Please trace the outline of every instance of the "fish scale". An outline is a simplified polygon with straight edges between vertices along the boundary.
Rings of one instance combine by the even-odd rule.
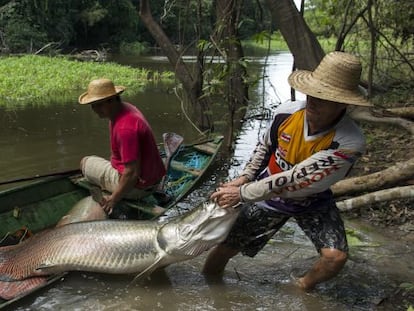
[[[119,274],[124,273],[141,273],[140,276],[149,274],[157,268],[194,257],[224,240],[228,233],[238,214],[234,208],[224,209],[212,202],[207,202],[190,212],[163,224],[153,221],[127,221],[105,220],[67,224],[35,235],[17,245],[0,248],[0,282],[11,282],[36,281],[32,278],[68,271],[84,271]],[[16,292],[11,293],[4,291],[0,296],[9,297],[20,293]],[[7,288],[25,288],[24,284],[19,284]]]

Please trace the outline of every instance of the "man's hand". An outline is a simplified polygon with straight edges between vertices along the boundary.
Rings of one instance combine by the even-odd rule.
[[[220,184],[220,187],[235,187],[233,186],[240,187],[242,185],[250,182],[248,178],[245,176],[241,176],[231,181],[226,183]]]
[[[104,196],[100,204],[104,211],[109,215],[112,213],[113,209],[118,201],[112,195],[110,196]]]
[[[218,188],[210,197],[212,200],[216,200],[219,205],[224,208],[227,208],[232,207],[236,205],[241,202],[240,193],[240,187],[236,186],[226,185],[228,186]]]

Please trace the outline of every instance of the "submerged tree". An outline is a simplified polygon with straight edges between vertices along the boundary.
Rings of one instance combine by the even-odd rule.
[[[215,8],[216,21],[213,33],[208,34],[207,38],[201,36],[206,33],[202,24],[205,1],[199,0],[195,1],[187,1],[187,7],[192,5],[199,21],[194,25],[195,33],[195,40],[189,45],[195,47],[196,57],[195,64],[191,67],[183,61],[182,56],[160,25],[153,17],[148,1],[140,1],[140,18],[170,61],[183,88],[187,99],[193,111],[192,115],[196,117],[198,125],[203,129],[213,129],[213,124],[210,117],[212,98],[222,93],[230,116],[230,133],[233,133],[233,119],[236,112],[239,108],[247,104],[248,96],[248,89],[246,81],[246,71],[238,29],[243,1],[239,0],[226,1],[218,0],[211,4],[210,8]],[[214,61],[217,57],[223,61],[225,65],[216,65]],[[209,71],[210,75],[206,73],[206,67],[219,69]],[[213,60],[207,64],[205,56]],[[219,79],[219,84],[211,82]],[[232,144],[229,140],[228,145]]]
[[[212,123],[208,113],[210,104],[210,98],[202,96],[202,76],[201,69],[203,66],[202,60],[198,57],[195,66],[196,70],[192,71],[189,67],[183,60],[178,50],[165,33],[161,26],[153,17],[148,0],[141,0],[139,8],[139,13],[142,21],[173,66],[175,72],[178,79],[181,83],[187,98],[193,110],[193,116],[198,116],[198,125],[203,129],[212,129]]]

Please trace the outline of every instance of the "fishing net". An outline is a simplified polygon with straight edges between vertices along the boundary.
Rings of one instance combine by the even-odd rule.
[[[166,187],[166,193],[171,196],[176,197],[185,192],[192,182],[197,176],[188,172],[181,170],[175,169],[170,167],[170,168],[167,174]],[[179,152],[172,160],[182,163],[184,168],[189,170],[193,170],[200,171],[205,167],[209,159],[209,156],[195,152],[191,152],[180,156]]]

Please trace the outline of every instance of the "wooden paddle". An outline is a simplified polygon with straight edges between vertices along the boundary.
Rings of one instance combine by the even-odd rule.
[[[18,178],[9,180],[3,181],[0,182],[0,185],[2,185],[20,182],[29,181],[47,177],[60,176],[76,174],[81,172],[80,169],[74,169],[72,170],[71,170],[56,172],[38,175],[33,176],[29,177]]]
[[[183,142],[183,137],[175,133],[171,132],[167,133],[163,133],[164,150],[166,155],[166,159],[164,163],[167,173],[170,166],[172,158],[176,153]],[[161,192],[164,189],[165,185],[166,178],[164,177],[160,184],[160,188]]]

